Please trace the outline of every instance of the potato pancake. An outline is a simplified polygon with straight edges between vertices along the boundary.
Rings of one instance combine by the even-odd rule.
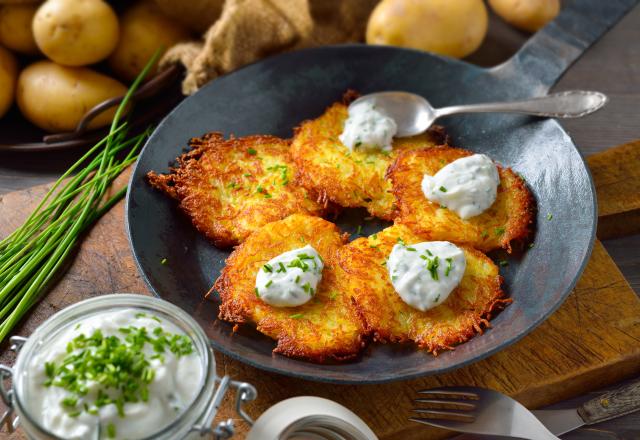
[[[363,323],[350,297],[344,293],[345,275],[336,262],[336,251],[347,239],[334,224],[320,218],[306,215],[295,214],[283,220],[268,224],[247,238],[228,258],[225,267],[213,288],[219,293],[221,300],[219,318],[234,323],[254,323],[258,331],[278,341],[274,352],[293,357],[302,358],[315,362],[342,361],[356,357],[363,347],[365,333]],[[312,299],[303,305],[292,307],[273,307],[262,301],[255,292],[256,274],[272,258],[284,252],[303,247],[307,245],[312,245],[324,261],[322,279]]]
[[[190,139],[191,150],[177,159],[177,166],[167,174],[148,173],[147,178],[151,185],[179,201],[179,206],[191,219],[195,227],[219,247],[229,247],[240,243],[250,234],[265,224],[282,219],[293,213],[303,213],[322,216],[335,209],[329,203],[317,201],[317,193],[301,188],[295,181],[297,169],[289,154],[290,142],[273,136],[251,136],[226,140],[218,133],[210,133],[201,138]]]
[[[393,220],[396,206],[394,197],[391,191],[391,183],[386,177],[387,169],[401,151],[423,148],[446,143],[446,136],[442,128],[433,126],[427,133],[414,137],[393,139],[392,151],[350,151],[339,139],[348,115],[348,107],[346,103],[336,103],[331,106],[317,119],[306,121],[296,128],[291,150],[292,155],[300,171],[300,182],[308,189],[317,191],[323,197],[343,207],[364,207],[374,216],[387,220]],[[347,93],[346,100],[350,99]]]
[[[357,239],[338,250],[338,264],[349,275],[341,288],[354,298],[365,321],[367,330],[372,332],[374,340],[385,342],[399,342],[414,341],[418,346],[436,354],[443,349],[452,349],[455,345],[466,341],[490,325],[488,320],[493,312],[501,308],[511,300],[505,298],[501,286],[502,279],[498,272],[498,267],[484,254],[469,247],[460,246],[466,257],[466,270],[459,285],[441,305],[423,312],[406,304],[395,291],[390,281],[385,261],[394,245],[403,240],[408,246],[426,240],[412,233],[405,225],[395,225],[371,236]]]
[[[461,149],[444,146],[436,148],[431,148],[402,152],[389,170],[389,176],[393,184],[393,192],[397,199],[399,215],[398,222],[404,224],[416,233],[430,240],[442,240],[466,244],[483,251],[488,251],[502,247],[511,252],[511,243],[516,240],[524,240],[529,236],[534,216],[534,200],[523,179],[510,169],[497,166],[500,180],[495,201],[491,207],[479,215],[463,220],[457,214],[426,199],[422,190],[421,184],[425,174],[433,176],[444,166],[458,159],[471,155],[471,152]]]

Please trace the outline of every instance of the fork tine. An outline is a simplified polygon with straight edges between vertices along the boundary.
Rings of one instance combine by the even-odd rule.
[[[462,412],[448,411],[444,411],[429,409],[413,408],[412,411],[420,414],[425,419],[438,419],[451,420],[470,423],[474,422],[475,418],[473,415],[466,413]]]
[[[442,398],[464,399],[473,400],[479,400],[479,395],[475,393],[469,392],[452,390],[440,389],[432,389],[428,390],[419,390],[417,394],[423,394],[441,397]]]
[[[476,409],[476,405],[473,403],[469,403],[465,401],[446,400],[432,399],[419,398],[414,400],[415,403],[419,403],[426,404],[442,406],[446,409],[458,409],[467,411],[471,411]]]

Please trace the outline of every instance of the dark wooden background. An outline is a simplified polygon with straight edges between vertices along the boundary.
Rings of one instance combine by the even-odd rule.
[[[610,98],[610,102],[603,110],[586,118],[561,121],[585,156],[640,138],[640,5],[633,10],[569,69],[556,86],[555,90],[583,89],[596,90],[606,93]],[[81,149],[49,153],[14,153],[0,152],[0,195],[54,180],[83,153]],[[488,37],[480,49],[468,59],[480,65],[491,66],[504,61],[515,52],[528,36],[508,26],[492,15]],[[640,235],[604,241],[605,246],[635,291],[640,294]],[[595,440],[614,439],[625,440],[640,439],[640,412],[565,435],[563,439],[591,439]],[[586,394],[553,406],[553,408],[570,408],[598,394],[602,390],[584,390]]]

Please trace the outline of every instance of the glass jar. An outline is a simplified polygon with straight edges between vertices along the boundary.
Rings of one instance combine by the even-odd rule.
[[[233,381],[227,376],[220,378],[216,374],[214,353],[204,332],[194,319],[181,309],[161,299],[134,294],[110,294],[79,302],[53,315],[37,328],[29,338],[11,337],[12,347],[18,354],[13,368],[0,364],[0,395],[9,408],[0,421],[13,428],[21,425],[29,439],[36,440],[60,439],[45,429],[39,422],[39,417],[29,411],[28,381],[30,372],[28,368],[34,355],[43,347],[53,342],[63,331],[92,316],[124,309],[134,309],[156,315],[172,323],[182,330],[191,340],[195,351],[199,356],[203,373],[198,394],[190,406],[186,409],[171,423],[160,431],[150,433],[145,439],[166,440],[200,438],[205,437],[217,439],[228,439],[235,433],[231,418],[212,427],[213,420],[227,391],[231,388],[236,389],[236,410],[241,418],[251,425],[252,421],[242,408],[243,404],[256,398],[257,393],[254,387],[247,383]],[[12,378],[12,385],[10,389],[5,388],[5,380]]]

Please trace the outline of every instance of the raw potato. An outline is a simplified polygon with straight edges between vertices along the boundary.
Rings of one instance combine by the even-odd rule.
[[[383,0],[374,10],[368,22],[366,41],[370,44],[384,44],[418,49],[459,58],[465,57],[473,52],[480,46],[487,32],[488,16],[486,8],[482,0]]]
[[[163,52],[175,44],[190,39],[190,33],[179,24],[163,15],[157,6],[150,2],[139,2],[125,12],[121,18],[121,30],[119,43],[109,60],[109,64],[112,69],[122,80],[132,81],[141,71],[157,49],[162,48]]]
[[[17,52],[29,55],[35,55],[40,52],[34,38],[32,30],[32,24],[33,18],[38,8],[38,5],[26,5],[16,4],[14,5],[5,5],[0,8],[0,43],[6,47]]]
[[[111,7],[102,0],[48,0],[37,11],[33,21],[33,30],[36,42],[41,51],[50,59],[60,64],[70,66],[82,66],[96,63],[108,57],[118,43],[119,29],[117,16]]]
[[[123,84],[111,78],[84,67],[73,67],[61,66],[49,61],[39,61],[29,66],[22,71],[18,79],[17,100],[19,107],[26,118],[34,124],[49,132],[64,132],[74,130],[80,120],[88,110],[107,99],[124,95],[127,90]],[[89,127],[94,128],[101,127],[110,123],[116,108],[103,113],[93,120]]]
[[[0,118],[4,115],[12,105],[14,97],[18,72],[18,66],[17,61],[11,52],[0,46]]]
[[[494,12],[507,22],[518,28],[531,32],[535,32],[541,28],[547,23],[556,17],[560,9],[560,0],[489,0],[489,3]]]

